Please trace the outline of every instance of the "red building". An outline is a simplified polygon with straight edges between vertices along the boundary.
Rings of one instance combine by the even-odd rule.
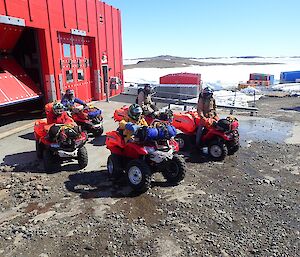
[[[120,93],[123,89],[123,73],[121,27],[121,16],[119,10],[98,0],[0,0],[0,107],[40,98],[47,102],[61,98],[62,92],[69,88],[74,89],[77,96],[85,101],[101,100]]]

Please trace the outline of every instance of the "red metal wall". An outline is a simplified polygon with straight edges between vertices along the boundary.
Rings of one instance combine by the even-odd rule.
[[[118,77],[123,81],[122,43],[121,28],[121,15],[119,10],[98,0],[0,0],[0,15],[11,16],[21,18],[25,20],[25,27],[36,28],[38,32],[39,46],[41,54],[41,58],[44,87],[46,101],[60,99],[61,95],[61,88],[60,76],[62,73],[60,62],[61,56],[61,50],[58,38],[59,33],[68,33],[71,37],[71,29],[75,29],[86,32],[86,36],[81,36],[90,42],[89,52],[91,61],[92,95],[92,99],[105,99],[103,79],[99,79],[94,75],[100,72],[101,78],[103,78],[102,69],[102,65],[108,65],[109,71],[108,77]],[[110,96],[118,94],[123,90],[123,83],[119,88],[110,90]],[[103,55],[107,55],[107,61],[102,59]],[[50,83],[52,78],[54,82]]]

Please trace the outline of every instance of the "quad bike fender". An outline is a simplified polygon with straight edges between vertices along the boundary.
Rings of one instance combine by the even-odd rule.
[[[180,130],[184,133],[187,134],[191,134],[195,133],[196,129],[197,129],[197,125],[194,118],[190,113],[186,112],[182,113],[182,112],[178,113],[174,113],[174,117],[172,123],[172,124],[175,128]]]
[[[110,150],[112,154],[114,154],[123,156],[124,154],[124,150],[118,147],[112,147],[108,150]]]
[[[47,124],[47,120],[45,119],[41,119],[36,121],[35,120],[34,129],[34,133],[36,140],[40,140],[41,138],[46,136],[47,134],[47,129],[46,131],[45,127]]]
[[[111,131],[106,133],[106,139],[105,143],[107,148],[110,150],[116,147],[123,149],[124,149],[125,145],[124,139],[122,137],[117,131]]]
[[[135,143],[131,142],[125,143],[125,142],[122,136],[116,131],[111,131],[106,133],[106,147],[113,153],[128,157],[130,158],[137,159],[142,155],[146,155],[148,154],[144,147]]]
[[[210,141],[211,141],[216,138],[223,139],[225,141],[229,141],[233,139],[228,135],[222,131],[220,131],[214,128],[210,128],[207,133],[202,136],[201,141],[206,143]]]
[[[130,142],[126,144],[124,151],[127,157],[128,157],[136,159],[140,157],[140,156],[147,155],[148,153],[146,149],[145,149],[143,145],[141,145],[134,143]]]

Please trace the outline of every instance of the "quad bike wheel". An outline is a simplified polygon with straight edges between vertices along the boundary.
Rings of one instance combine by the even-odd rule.
[[[43,144],[41,143],[37,140],[36,141],[36,154],[38,159],[42,159],[43,157]]]
[[[240,145],[239,144],[235,144],[237,145],[234,145],[230,147],[228,147],[228,155],[232,155],[239,150]]]
[[[190,149],[191,144],[189,136],[183,133],[180,133],[175,136],[175,139],[178,143],[180,151],[185,151]]]
[[[152,173],[150,168],[146,162],[142,160],[136,159],[137,160],[133,160],[128,163],[126,171],[128,182],[131,188],[141,193],[145,192],[149,189],[151,185],[151,181]]]
[[[122,175],[123,169],[121,164],[122,160],[121,161],[121,156],[120,156],[116,154],[112,154],[108,157],[107,164],[107,169],[108,175],[112,178],[118,178]]]
[[[80,169],[81,169],[85,168],[88,164],[88,155],[87,150],[85,146],[82,146],[82,147],[78,149],[78,162]]]
[[[184,159],[180,156],[176,154],[175,154],[172,159],[167,161],[165,171],[164,169],[163,175],[166,180],[171,183],[177,184],[184,179],[187,169],[187,167]]]
[[[219,140],[215,140],[210,143],[208,147],[208,152],[212,160],[216,161],[220,161],[224,160],[227,155],[228,155],[228,151],[227,147],[224,143],[223,141]]]
[[[234,137],[235,138],[231,141],[227,143],[228,153],[228,155],[232,155],[239,150],[240,146],[239,139],[239,135],[238,131],[234,131],[233,133]]]
[[[44,149],[43,154],[44,170],[45,168],[46,173],[53,173],[57,171],[58,169],[58,164],[57,160],[52,152],[48,149]]]

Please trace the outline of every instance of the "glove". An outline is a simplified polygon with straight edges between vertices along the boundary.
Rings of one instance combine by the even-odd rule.
[[[130,131],[134,133],[138,130],[140,126],[137,125],[130,122],[129,122],[125,125],[125,129]]]

